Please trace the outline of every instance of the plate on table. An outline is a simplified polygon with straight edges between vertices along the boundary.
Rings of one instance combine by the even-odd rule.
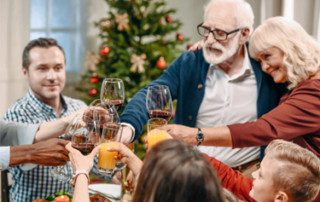
[[[103,196],[103,194],[109,195],[115,198],[119,198],[119,200],[111,198],[105,197],[113,202],[115,202],[120,201],[121,195],[121,185],[113,184],[100,183],[98,184],[91,184],[87,187],[89,187],[89,194],[99,194]]]

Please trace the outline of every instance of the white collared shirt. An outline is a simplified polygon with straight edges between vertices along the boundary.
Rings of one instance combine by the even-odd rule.
[[[8,146],[0,146],[0,171],[5,169],[9,167],[10,155],[10,147]]]
[[[252,68],[246,47],[245,48],[245,56],[242,69],[239,73],[230,77],[216,65],[211,65],[209,68],[206,79],[206,83],[205,94],[198,113],[196,127],[202,128],[209,127],[216,127],[225,126],[231,124],[253,121],[257,120],[257,87],[255,75]],[[229,147],[198,146],[199,150],[215,158],[232,167],[242,165],[251,161],[258,159],[260,154],[260,147],[248,147],[240,149],[239,148],[233,149]]]

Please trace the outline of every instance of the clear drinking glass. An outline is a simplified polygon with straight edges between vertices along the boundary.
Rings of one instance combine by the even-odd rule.
[[[167,120],[168,122],[170,119],[172,114],[173,108],[172,100],[170,92],[168,86],[162,85],[156,85],[154,86],[150,86],[147,91],[146,102],[146,107],[148,111],[150,119],[151,118],[162,118]]]
[[[57,180],[66,182],[70,180],[72,174],[73,173],[68,171],[69,169],[68,167],[64,165],[65,166],[58,166],[51,169],[50,170],[50,176]],[[78,122],[81,117],[77,116],[75,116],[72,120],[67,127],[65,132],[63,138],[67,140],[71,140],[71,138],[74,133],[75,126],[76,126]],[[71,170],[71,167],[70,168]]]
[[[163,140],[167,139],[168,136],[166,131],[164,130],[159,129],[159,128],[167,125],[167,121],[165,119],[161,118],[151,118],[153,119],[149,119],[147,123],[147,131],[148,145],[148,149],[150,149],[159,142],[163,141]]]
[[[114,158],[114,156],[118,155],[118,152],[110,152],[106,149],[112,147],[118,147],[121,140],[122,132],[122,128],[120,124],[112,123],[111,122],[103,124],[103,130],[100,139],[100,144],[101,148],[99,152],[97,171],[102,174],[109,175],[111,175],[120,169],[120,168],[117,167],[117,162]]]
[[[124,103],[125,101],[125,90],[124,85],[122,80],[117,78],[107,78],[103,80],[101,88],[101,92],[100,97],[101,103],[102,103],[107,106],[112,105],[114,105],[117,111],[119,111]]]
[[[83,155],[88,155],[99,142],[100,136],[100,135],[95,129],[94,121],[93,121],[92,117],[88,116],[83,116],[81,121],[78,121],[75,127],[73,135],[71,137],[72,147],[79,150]]]

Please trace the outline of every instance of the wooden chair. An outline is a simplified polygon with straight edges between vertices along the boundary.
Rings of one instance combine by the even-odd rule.
[[[1,192],[0,197],[1,195],[0,201],[5,202],[10,202],[9,196],[9,192],[10,186],[8,182],[8,170],[5,170],[1,172]]]

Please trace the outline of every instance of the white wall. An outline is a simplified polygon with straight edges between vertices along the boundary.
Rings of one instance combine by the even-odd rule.
[[[17,99],[23,96],[26,92],[27,88],[27,84],[23,78],[21,69],[22,65],[22,53],[24,46],[28,43],[29,39],[29,23],[24,23],[27,21],[29,22],[28,18],[29,14],[29,9],[24,9],[29,7],[29,0],[0,0],[0,70],[0,91],[1,95],[0,100],[0,116],[2,116],[10,105]]]

